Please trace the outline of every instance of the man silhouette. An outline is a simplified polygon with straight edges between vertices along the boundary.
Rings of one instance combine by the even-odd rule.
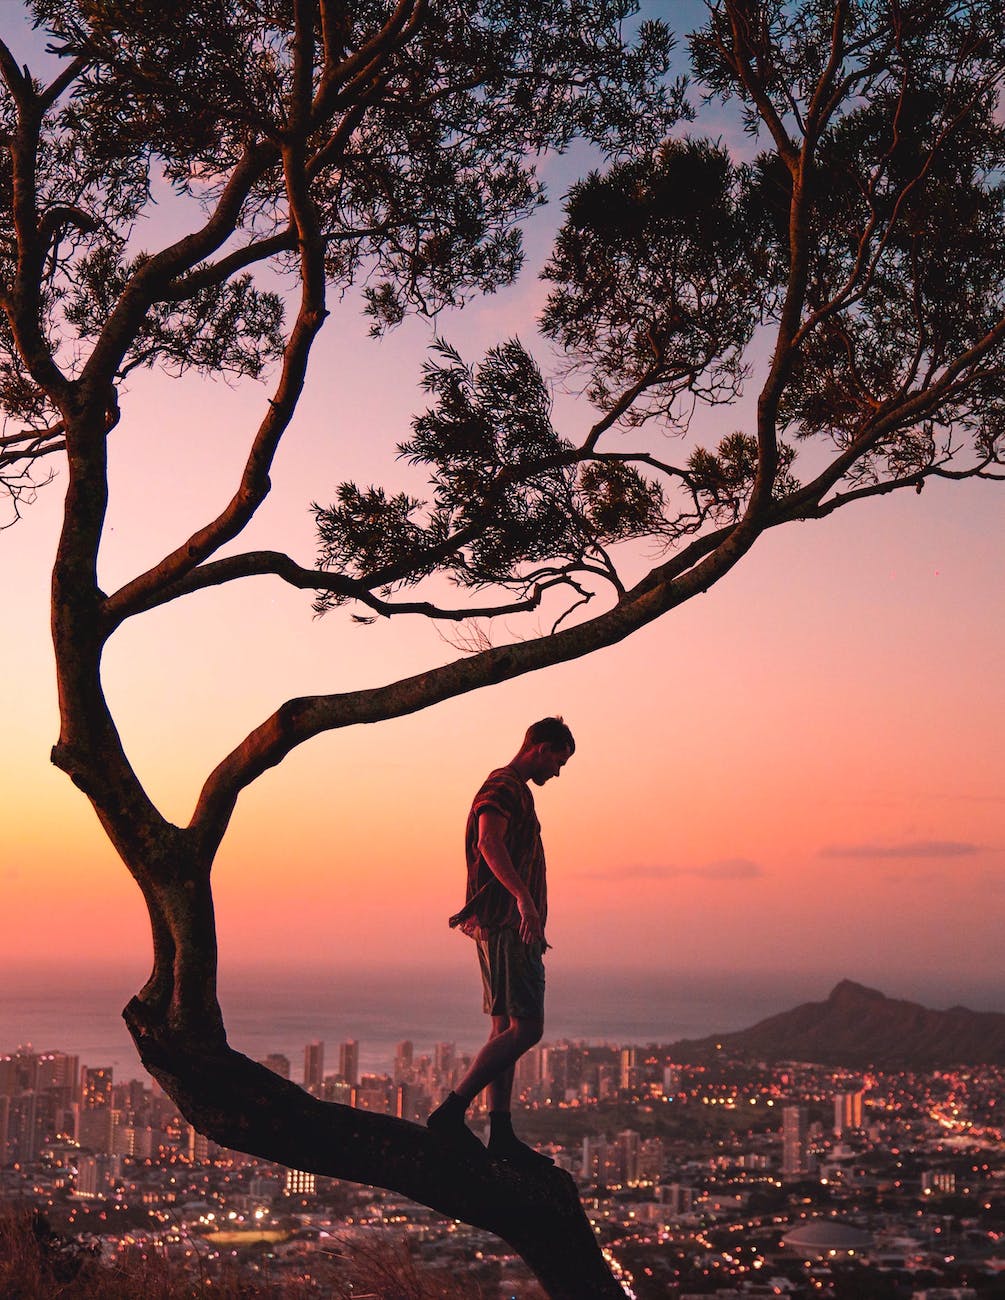
[[[490,773],[473,799],[466,826],[467,895],[465,905],[449,922],[476,940],[483,984],[485,1012],[491,1016],[491,1033],[463,1079],[426,1121],[429,1128],[446,1139],[482,1152],[481,1144],[465,1123],[466,1109],[482,1089],[489,1088],[490,1120],[489,1155],[516,1164],[539,1167],[552,1161],[517,1139],[512,1127],[511,1102],[515,1064],[543,1035],[547,901],[545,858],[530,783],[541,786],[558,775],[575,750],[574,736],[561,717],[545,718],[531,725],[516,756],[505,766]]]

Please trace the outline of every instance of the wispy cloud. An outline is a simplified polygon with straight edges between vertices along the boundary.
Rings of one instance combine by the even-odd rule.
[[[862,844],[829,845],[820,849],[818,856],[825,858],[864,859],[941,859],[973,856],[981,852],[982,846],[969,842],[942,840],[921,840],[887,844],[866,843]]]
[[[705,864],[690,866],[662,864],[632,864],[595,872],[581,873],[582,878],[595,881],[620,880],[664,880],[682,877],[693,877],[710,880],[747,880],[764,876],[764,870],[760,865],[747,859],[736,858],[713,861]]]

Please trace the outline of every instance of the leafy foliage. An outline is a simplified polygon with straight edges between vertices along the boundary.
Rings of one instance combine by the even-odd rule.
[[[994,6],[860,4],[848,7],[837,46],[833,3],[713,3],[707,25],[690,39],[694,69],[714,99],[738,100],[760,148],[741,160],[716,141],[685,135],[594,172],[572,187],[545,278],[553,284],[540,326],[565,353],[567,374],[586,373],[586,393],[604,415],[597,430],[653,424],[657,434],[628,451],[611,451],[595,437],[577,449],[554,432],[546,384],[517,343],[493,350],[473,371],[447,348],[426,376],[438,406],[418,420],[404,454],[429,469],[433,496],[410,571],[399,553],[394,581],[418,581],[433,556],[460,585],[522,585],[529,571],[586,572],[611,543],[650,538],[665,546],[705,528],[739,523],[766,463],[772,465],[765,500],[780,508],[825,509],[828,489],[907,481],[929,473],[990,473],[1003,460],[1002,322],[1005,318],[1005,131],[998,108],[1005,74],[1005,28]],[[735,402],[773,332],[774,370],[753,431],[730,432],[713,447],[691,445],[683,466],[667,465],[659,441],[664,431],[686,436],[694,409]],[[797,475],[798,447],[811,441],[832,447],[841,469],[806,488]]]
[[[328,59],[313,62],[314,107],[307,147],[309,173],[332,281],[345,287],[366,275],[368,308],[378,332],[413,310],[429,311],[510,282],[522,263],[521,239],[513,224],[543,200],[533,156],[582,136],[613,152],[638,148],[660,137],[680,111],[680,90],[664,81],[672,42],[664,23],[644,23],[630,51],[620,35],[621,22],[634,8],[629,0],[554,1],[543,9],[524,0],[455,0],[428,6],[418,27],[367,82],[351,58],[371,43],[394,9],[389,2],[371,1],[339,8],[334,30],[314,30],[319,52],[327,40]],[[142,209],[153,172],[209,208],[251,150],[259,149],[266,161],[237,217],[236,228],[261,238],[283,227],[287,204],[276,150],[288,136],[295,75],[293,6],[247,0],[203,0],[183,7],[112,0],[35,0],[34,11],[63,54],[86,56],[90,65],[52,124],[52,138],[61,142],[60,176],[111,236]]]
[[[742,519],[764,465],[771,466],[765,501],[787,509],[827,510],[827,491],[919,481],[927,474],[994,474],[1004,458],[1005,132],[1000,108],[1005,70],[1005,19],[995,5],[856,3],[717,0],[690,44],[694,71],[713,101],[737,102],[755,142],[746,160],[700,135],[669,139],[574,184],[545,276],[553,285],[540,326],[564,350],[567,374],[586,373],[586,393],[604,415],[597,430],[645,425],[685,436],[695,409],[734,402],[772,336],[773,362],[753,431],[730,432],[713,447],[692,445],[681,468],[666,464],[657,435],[629,451],[607,451],[596,436],[574,449],[552,430],[545,383],[514,343],[495,351],[473,372],[452,353],[426,377],[440,404],[418,422],[405,454],[430,468],[434,499],[421,549],[460,537],[442,565],[458,582],[503,585],[546,559],[582,570],[610,543],[647,537],[666,543]],[[797,476],[798,446],[830,446],[838,469],[804,485]]]
[[[743,432],[734,432],[721,439],[714,453],[702,447],[695,448],[688,460],[689,479],[704,513],[719,523],[734,522],[739,518],[749,496],[758,468],[758,446],[756,438]],[[775,500],[782,500],[800,486],[790,471],[797,454],[792,446],[783,444],[779,450],[779,468],[773,488]]]
[[[519,223],[545,199],[535,157],[583,138],[611,157],[653,146],[684,110],[683,87],[667,78],[673,39],[663,22],[642,22],[629,42],[622,26],[636,11],[634,0],[448,0],[397,6],[388,0],[310,6],[314,26],[298,33],[295,6],[285,0],[198,0],[183,6],[131,0],[30,0],[29,8],[65,65],[79,59],[78,72],[35,124],[19,110],[13,84],[0,86],[0,131],[9,145],[23,130],[32,161],[33,211],[15,219],[11,148],[0,149],[0,294],[12,288],[26,247],[40,268],[34,317],[42,334],[33,360],[0,329],[0,404],[8,414],[44,427],[59,418],[40,376],[40,348],[51,352],[70,373],[79,373],[110,320],[125,327],[116,379],[138,365],[260,377],[285,345],[274,274],[258,279],[268,261],[281,276],[301,271],[288,174],[294,137],[329,284],[342,294],[356,285],[376,336],[414,312],[430,313],[513,282],[524,260]],[[152,259],[138,224],[165,183],[187,207],[190,231]],[[146,274],[143,303],[136,292],[137,276]]]
[[[441,341],[425,371],[424,386],[435,397],[435,405],[413,421],[413,436],[398,449],[407,460],[428,469],[432,496],[423,525],[415,522],[423,504],[401,494],[389,499],[378,488],[363,492],[350,483],[341,485],[335,506],[314,508],[322,544],[321,565],[387,587],[416,582],[439,567],[463,587],[510,586],[522,589],[541,574],[540,567],[582,564],[609,543],[630,536],[661,518],[661,492],[631,467],[616,463],[592,463],[579,468],[576,449],[553,428],[551,396],[539,368],[518,340],[491,349],[479,367],[466,365],[457,351]],[[316,606],[322,610],[340,602],[326,592]]]
[[[42,344],[75,376],[104,345],[119,380],[138,365],[258,377],[292,345],[271,270],[303,276],[305,251],[315,240],[328,284],[343,294],[355,285],[377,336],[414,311],[430,313],[511,283],[523,263],[520,222],[544,201],[536,157],[585,139],[606,162],[572,188],[545,276],[552,286],[540,325],[602,416],[579,445],[555,430],[550,389],[529,352],[513,339],[472,365],[441,344],[424,380],[433,400],[400,453],[429,476],[425,494],[343,483],[329,506],[316,505],[320,570],[386,595],[441,572],[461,587],[530,591],[538,581],[601,575],[622,591],[609,548],[645,538],[666,549],[714,524],[740,523],[752,501],[802,512],[829,509],[829,493],[938,474],[993,474],[1003,459],[1002,322],[1005,318],[1005,130],[999,110],[1005,69],[1005,18],[993,0],[855,0],[714,0],[689,45],[694,84],[713,113],[738,112],[752,139],[745,154],[677,125],[703,111],[686,81],[670,79],[674,38],[664,21],[641,21],[625,40],[633,0],[461,0],[296,7],[282,0],[198,0],[187,8],[111,0],[33,0],[32,10],[62,57],[81,61],[65,95],[48,103],[35,140],[37,315]],[[5,319],[0,334],[0,402],[33,429],[59,428],[50,386]],[[188,235],[158,253],[136,251],[135,224],[163,182],[200,217]],[[695,410],[736,403],[756,369],[768,373],[751,426],[698,446],[690,430]],[[2,284],[13,286],[26,240],[15,210],[12,151],[0,151]],[[11,82],[0,109],[9,140],[25,127]],[[319,582],[316,606],[321,611],[348,598]],[[689,440],[679,464],[667,461],[666,434]],[[835,468],[816,478],[824,448]],[[802,471],[800,448],[820,448]]]
[[[192,367],[207,373],[259,377],[268,363],[281,355],[285,341],[282,327],[284,315],[283,301],[276,292],[258,290],[247,272],[224,284],[210,284],[185,299],[179,306],[167,302],[155,303],[133,335],[121,366],[123,375],[138,366],[160,365],[179,374]],[[141,259],[125,263],[111,250],[103,247],[78,261],[73,286],[67,297],[65,319],[81,340],[95,340]]]
[[[726,150],[706,140],[667,141],[653,155],[594,174],[572,188],[566,204],[566,218],[543,276],[561,286],[550,295],[542,320],[543,332],[561,344],[576,365],[589,369],[589,397],[607,409],[628,385],[646,381],[648,401],[632,408],[636,422],[645,414],[672,416],[675,399],[688,390],[710,401],[726,401],[738,394],[744,372],[743,354],[756,326],[770,284],[761,209],[750,201],[747,170],[733,165]]]

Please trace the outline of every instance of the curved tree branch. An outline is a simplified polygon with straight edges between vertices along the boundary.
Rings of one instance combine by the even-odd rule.
[[[389,617],[399,614],[416,614],[433,619],[460,622],[471,618],[492,617],[532,611],[538,607],[545,590],[567,581],[563,576],[538,583],[532,595],[523,600],[499,603],[483,607],[446,608],[427,601],[388,601],[375,596],[366,583],[340,575],[299,565],[286,553],[271,551],[255,551],[227,557],[200,565],[173,584],[150,595],[148,604],[134,601],[126,608],[118,602],[118,592],[106,602],[106,631],[109,635],[124,619],[187,595],[248,577],[272,575],[280,578],[289,585],[304,591],[328,591],[363,604],[381,616]]]
[[[187,1037],[168,1032],[140,999],[133,999],[123,1013],[144,1065],[197,1130],[226,1146],[300,1169],[362,1183],[373,1183],[374,1170],[380,1169],[381,1185],[450,1216],[486,1229],[506,1239],[530,1265],[554,1300],[624,1300],[624,1292],[609,1273],[569,1173],[554,1167],[535,1173],[517,1170],[503,1162],[458,1151],[425,1128],[395,1118],[322,1101],[241,1054],[227,1048],[194,1052]]]
[[[653,570],[610,609],[581,624],[532,641],[491,648],[483,652],[384,686],[347,693],[304,697],[286,702],[220,763],[204,785],[189,827],[209,853],[221,840],[240,791],[302,743],[326,731],[412,713],[449,698],[581,656],[617,642],[713,584],[739,560],[763,529],[761,522],[748,520],[697,539],[675,557]]]

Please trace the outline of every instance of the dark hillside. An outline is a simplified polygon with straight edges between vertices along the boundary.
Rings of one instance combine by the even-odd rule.
[[[797,1060],[855,1067],[867,1066],[930,1069],[953,1065],[1005,1064],[1005,1014],[954,1007],[945,1011],[933,1010],[916,1003],[888,998],[880,992],[845,979],[834,988],[826,1001],[806,1003],[766,1019],[745,1030],[698,1040],[683,1040],[673,1046],[680,1060],[699,1059],[717,1051],[717,1045],[730,1054],[766,1061]]]

